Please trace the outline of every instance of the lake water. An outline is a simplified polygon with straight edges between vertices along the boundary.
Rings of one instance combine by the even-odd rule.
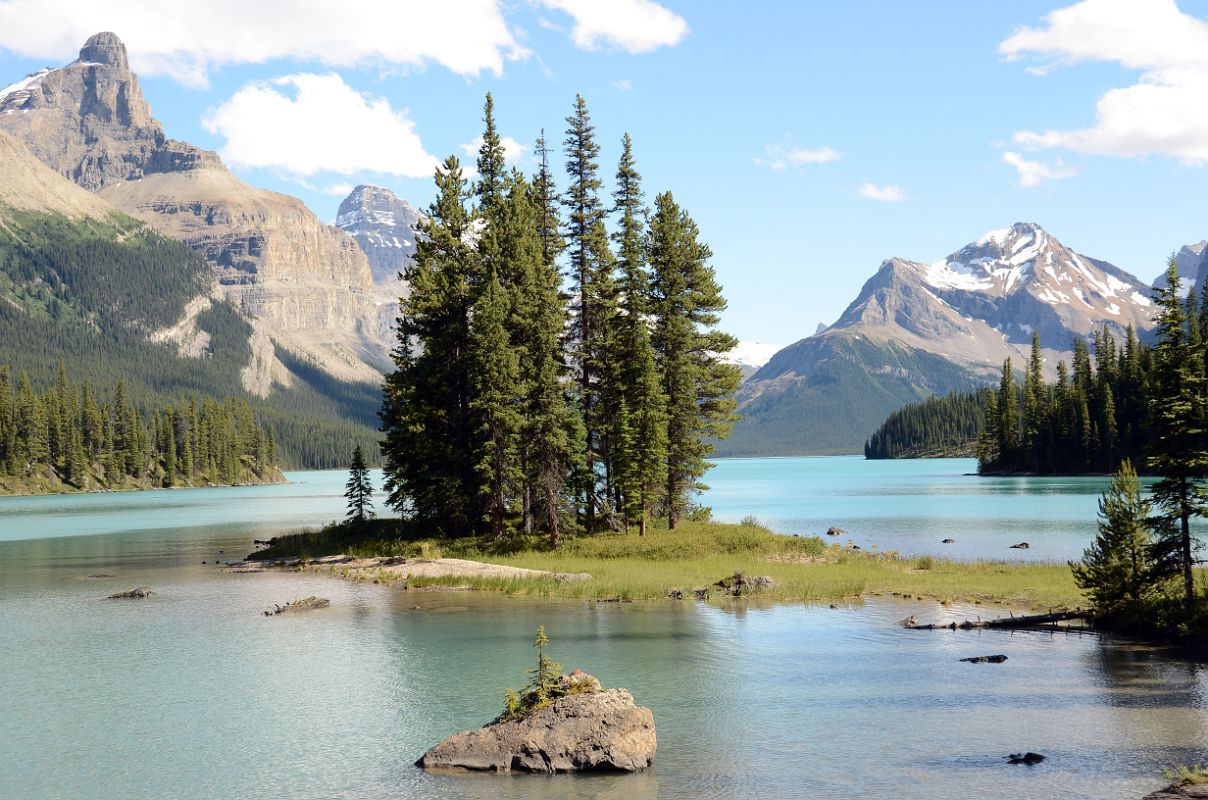
[[[1160,649],[1076,634],[906,631],[893,623],[909,613],[937,622],[986,610],[878,600],[842,606],[671,603],[629,605],[521,600],[478,595],[407,592],[311,575],[225,575],[212,563],[247,553],[254,538],[340,516],[342,473],[300,473],[288,486],[0,500],[0,798],[359,798],[920,798],[1137,798],[1160,785],[1164,765],[1208,761],[1208,670]],[[709,502],[724,519],[753,513],[779,529],[813,533],[839,523],[862,543],[923,552],[934,538],[956,537],[960,556],[999,551],[1012,538],[1028,538],[1036,552],[1081,550],[1092,528],[1073,526],[1080,508],[1092,514],[1099,483],[999,486],[962,477],[967,462],[864,462],[845,458],[724,461],[712,475]],[[522,685],[536,625],[546,625],[555,658],[629,690],[655,713],[660,746],[654,769],[638,776],[427,776],[411,765],[429,744],[493,717],[507,687]],[[303,616],[264,618],[262,609],[309,593],[330,597],[334,607]],[[146,601],[102,601],[109,592],[149,584],[159,595]],[[1006,766],[1001,756],[1027,748],[1050,756],[1034,768]],[[993,653],[1010,656],[1003,665],[969,665],[958,658]],[[1026,534],[1006,518],[1016,514],[1030,521]]]

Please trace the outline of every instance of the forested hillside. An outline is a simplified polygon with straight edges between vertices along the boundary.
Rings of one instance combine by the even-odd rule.
[[[230,304],[215,300],[195,321],[207,344],[197,357],[181,355],[173,342],[152,342],[151,333],[176,323],[188,301],[205,293],[212,280],[210,267],[188,247],[160,236],[136,221],[116,214],[105,221],[77,219],[0,207],[0,362],[17,374],[26,373],[32,388],[41,392],[53,386],[60,361],[73,382],[88,383],[99,392],[114,392],[120,379],[132,404],[143,409],[159,409],[190,397],[246,398],[264,424],[274,431],[281,463],[287,466],[325,467],[344,466],[357,442],[375,456],[377,388],[370,384],[342,384],[286,352],[281,359],[300,380],[265,399],[247,397],[239,377],[250,358],[249,325]]]
[[[908,405],[892,413],[869,439],[864,448],[865,458],[872,459],[918,458],[927,457],[970,457],[976,455],[978,438],[985,425],[985,410],[991,389],[984,389],[974,392],[961,392],[927,398],[923,402]]]

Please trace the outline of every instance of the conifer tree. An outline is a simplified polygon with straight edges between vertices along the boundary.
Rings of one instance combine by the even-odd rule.
[[[503,535],[509,495],[523,475],[519,463],[519,438],[522,422],[518,407],[521,396],[519,363],[508,334],[509,303],[507,294],[493,273],[475,309],[470,342],[470,409],[476,427],[474,462],[492,534],[498,539]]]
[[[1203,482],[1208,475],[1208,450],[1205,445],[1203,347],[1192,343],[1184,305],[1180,297],[1181,280],[1173,256],[1166,275],[1168,285],[1155,291],[1158,343],[1155,349],[1149,406],[1155,437],[1148,461],[1148,467],[1162,478],[1152,487],[1152,501],[1157,511],[1151,521],[1155,536],[1151,557],[1156,575],[1181,578],[1186,612],[1189,619],[1195,607],[1194,553],[1198,546],[1191,530],[1191,518],[1208,515],[1208,497]]]
[[[726,437],[736,417],[734,394],[741,378],[738,368],[719,359],[736,345],[734,337],[714,329],[725,303],[711,267],[707,263],[712,253],[699,239],[698,227],[677,204],[669,191],[657,196],[648,239],[647,259],[652,273],[653,342],[667,402],[668,431],[667,436],[666,504],[669,527],[675,528],[686,511],[691,494],[705,487],[698,482],[710,466],[706,460],[715,448],[711,441]]]
[[[479,213],[487,217],[502,202],[505,176],[505,155],[501,139],[496,128],[494,116],[494,105],[491,93],[487,92],[485,97],[483,117],[484,126],[483,139],[478,152],[477,166],[478,176],[475,187]]]
[[[401,300],[396,346],[392,354],[395,370],[386,379],[382,415],[384,438],[382,445],[389,505],[406,517],[419,521],[448,536],[472,534],[479,520],[480,480],[474,461],[474,425],[470,407],[469,363],[473,283],[479,275],[480,259],[476,250],[466,241],[471,219],[465,206],[466,184],[457,157],[450,156],[435,172],[438,194],[422,227],[415,257],[404,272],[411,294]]]
[[[373,516],[372,503],[373,487],[369,477],[362,447],[358,444],[354,450],[352,460],[349,466],[349,474],[344,495],[347,501],[347,520],[363,523],[369,517]]]
[[[997,420],[998,446],[1000,457],[1012,458],[1020,444],[1020,428],[1018,410],[1018,399],[1015,387],[1013,370],[1010,358],[1004,361],[998,396]]]
[[[574,110],[566,120],[568,126],[565,141],[569,184],[563,201],[567,210],[566,235],[570,257],[571,278],[575,285],[572,312],[571,354],[576,368],[581,412],[584,423],[584,453],[581,486],[585,524],[589,531],[593,529],[598,502],[597,495],[598,486],[597,463],[600,444],[598,421],[603,413],[597,370],[605,322],[599,293],[601,273],[612,266],[601,261],[607,258],[607,240],[603,230],[604,208],[599,196],[601,184],[598,174],[599,149],[588,109],[582,96],[576,95]]]
[[[1081,563],[1071,563],[1075,581],[1091,600],[1097,616],[1109,620],[1137,610],[1152,584],[1148,560],[1151,535],[1147,525],[1151,506],[1142,498],[1140,482],[1130,461],[1125,459],[1099,502],[1098,534],[1091,546],[1086,549]]]

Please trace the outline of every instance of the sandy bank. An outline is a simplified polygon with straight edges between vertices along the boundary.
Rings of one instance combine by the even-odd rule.
[[[393,582],[414,577],[437,578],[453,577],[495,579],[532,578],[550,578],[557,581],[584,581],[592,579],[587,572],[574,573],[554,572],[451,558],[423,559],[411,559],[399,557],[356,558],[343,555],[333,555],[309,560],[304,564],[296,558],[265,561],[249,560],[228,565],[225,571],[245,573],[305,567],[316,570],[337,573],[342,577],[353,578],[364,577]]]

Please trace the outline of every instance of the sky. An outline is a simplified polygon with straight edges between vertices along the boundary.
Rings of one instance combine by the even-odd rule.
[[[965,0],[723,3],[717,0],[364,0],[350,2],[261,0],[0,0],[0,87],[44,66],[68,64],[91,33],[111,29],[124,40],[145,94],[168,135],[219,152],[232,170],[251,184],[299,196],[322,220],[333,221],[341,198],[357,183],[383,184],[421,209],[433,200],[432,167],[450,153],[471,161],[488,90],[513,163],[531,172],[533,143],[543,128],[560,164],[566,117],[578,92],[586,98],[601,147],[601,171],[609,191],[623,133],[631,134],[648,201],[668,189],[698,223],[729,304],[722,327],[747,342],[787,345],[834,321],[885,259],[896,256],[929,263],[985,233],[1018,221],[1037,222],[1075,251],[1111,262],[1149,281],[1179,246],[1208,238],[1208,201],[1202,192],[1208,151],[1208,0],[1122,0],[971,2]]]

